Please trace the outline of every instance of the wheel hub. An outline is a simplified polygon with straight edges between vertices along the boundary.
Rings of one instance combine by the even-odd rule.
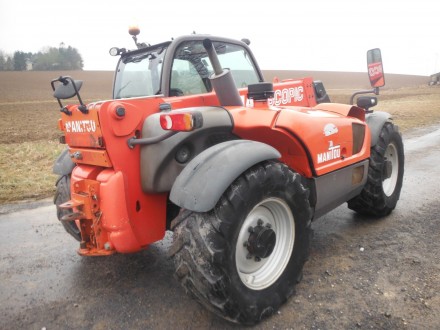
[[[276,234],[269,223],[263,226],[263,220],[258,220],[257,226],[248,228],[250,234],[248,239],[245,244],[249,253],[247,257],[249,258],[255,257],[256,261],[269,257],[273,251],[276,243]]]
[[[242,283],[247,287],[253,290],[262,290],[270,286],[279,279],[287,266],[292,254],[295,238],[295,220],[288,204],[282,199],[270,197],[255,205],[244,220],[237,237],[235,253],[236,267]]]

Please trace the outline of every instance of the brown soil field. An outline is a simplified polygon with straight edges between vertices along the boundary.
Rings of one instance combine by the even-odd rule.
[[[269,81],[275,77],[282,79],[306,77],[311,77],[315,80],[321,80],[327,89],[350,89],[350,91],[354,91],[362,89],[370,89],[368,76],[366,72],[344,72],[322,71],[284,71],[264,70],[263,72],[266,80]],[[384,86],[383,90],[409,87],[415,87],[428,85],[429,77],[425,76],[390,74],[386,74],[386,86]]]
[[[36,199],[50,197],[54,192],[54,183],[57,177],[51,173],[51,167],[56,157],[64,147],[57,143],[60,133],[57,129],[57,122],[59,118],[59,107],[52,95],[50,81],[61,75],[69,75],[84,82],[81,92],[82,99],[87,102],[111,98],[113,78],[113,72],[105,71],[43,72],[0,72],[0,204],[27,199]],[[440,120],[440,86],[428,87],[429,77],[397,75],[386,75],[387,86],[380,91],[378,108],[393,114],[395,121],[401,128],[403,132],[411,128],[431,124]],[[267,81],[271,81],[275,77],[282,79],[309,76],[323,81],[332,102],[347,103],[352,92],[368,88],[368,79],[366,73],[285,71],[263,71]]]

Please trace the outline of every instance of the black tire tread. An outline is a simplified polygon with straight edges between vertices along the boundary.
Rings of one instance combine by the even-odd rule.
[[[71,221],[69,222],[61,221],[61,218],[72,211],[68,209],[62,209],[58,206],[70,200],[71,197],[70,192],[70,175],[65,175],[58,178],[56,185],[56,191],[54,197],[54,203],[56,206],[57,213],[57,217],[60,221],[66,231],[73,237],[78,241],[81,241],[81,237],[79,229],[77,227],[75,222]]]
[[[294,290],[284,292],[284,296],[279,298],[278,305],[261,310],[256,306],[247,306],[245,311],[229,292],[230,275],[223,265],[224,260],[231,249],[226,237],[230,237],[230,232],[234,218],[233,214],[239,206],[244,192],[261,188],[261,181],[256,179],[261,175],[265,175],[272,171],[283,172],[282,179],[301,188],[297,189],[300,199],[308,201],[308,190],[301,185],[297,176],[294,181],[289,173],[292,173],[286,165],[276,162],[265,162],[255,166],[243,174],[229,187],[213,211],[206,213],[194,213],[183,209],[171,225],[174,230],[174,238],[170,251],[170,255],[174,260],[176,270],[175,275],[186,290],[191,294],[204,306],[219,316],[235,323],[252,324],[273,313],[292,294]],[[307,244],[310,239],[311,233],[311,220],[306,224]],[[300,212],[305,212],[307,218],[311,219],[311,210],[306,208]],[[308,256],[308,247],[304,257],[300,262],[302,267]],[[301,278],[301,274],[297,275],[296,283]]]
[[[400,195],[402,184],[404,158],[403,151],[403,143],[397,126],[390,122],[386,122],[383,127],[376,145],[371,148],[371,152],[370,159],[367,182],[364,188],[360,194],[348,202],[348,207],[358,213],[371,216],[382,217],[390,214],[395,207]],[[397,148],[401,148],[401,154],[399,158],[400,164],[401,177],[399,178],[396,187],[392,201],[384,195],[382,184],[382,170],[384,163],[384,154],[388,144],[393,137],[397,143]]]

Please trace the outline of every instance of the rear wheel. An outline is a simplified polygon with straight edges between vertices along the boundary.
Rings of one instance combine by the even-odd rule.
[[[234,322],[246,324],[254,324],[275,312],[293,292],[295,284],[300,280],[303,266],[309,252],[311,213],[308,198],[308,191],[301,183],[300,176],[284,165],[276,162],[264,162],[253,167],[240,176],[226,191],[214,209],[207,213],[196,213],[183,210],[173,222],[174,234],[171,252],[176,268],[176,276],[185,288],[202,304],[220,316]]]
[[[63,209],[58,206],[70,200],[71,196],[70,189],[70,175],[64,175],[59,178],[56,184],[56,192],[54,198],[54,204],[56,205],[57,213],[57,217],[67,232],[78,241],[81,241],[81,236],[80,231],[77,226],[75,221],[61,221],[61,218],[65,215],[70,213],[73,211],[70,209]]]
[[[389,214],[395,208],[400,195],[403,181],[404,167],[404,149],[402,139],[397,127],[390,122],[386,122],[382,129],[377,144],[371,150],[369,169],[367,182],[361,194],[354,198],[348,202],[348,207],[358,213],[377,216],[384,216]]]

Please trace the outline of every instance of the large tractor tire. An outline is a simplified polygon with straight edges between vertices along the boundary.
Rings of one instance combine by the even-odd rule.
[[[309,191],[302,185],[300,176],[283,164],[273,161],[268,161],[256,165],[248,170],[233,182],[212,211],[205,213],[198,213],[182,210],[172,224],[174,232],[173,242],[170,252],[176,266],[176,276],[183,286],[203,305],[221,317],[233,322],[251,325],[274,313],[294,293],[294,287],[301,279],[303,265],[308,257],[311,232],[311,210],[308,199]]]
[[[381,131],[378,142],[371,150],[369,169],[367,182],[360,195],[348,201],[348,207],[353,210],[361,214],[370,215],[380,217],[388,215],[395,208],[399,198],[403,182],[404,166],[404,149],[402,139],[397,126],[390,122],[386,122]]]
[[[57,216],[63,226],[67,232],[77,240],[80,241],[81,239],[80,231],[76,225],[75,221],[61,221],[61,218],[65,215],[73,211],[70,209],[62,209],[58,206],[70,200],[71,195],[70,192],[70,175],[64,175],[59,178],[56,184],[56,192],[54,198],[54,203],[56,206],[57,212]]]

